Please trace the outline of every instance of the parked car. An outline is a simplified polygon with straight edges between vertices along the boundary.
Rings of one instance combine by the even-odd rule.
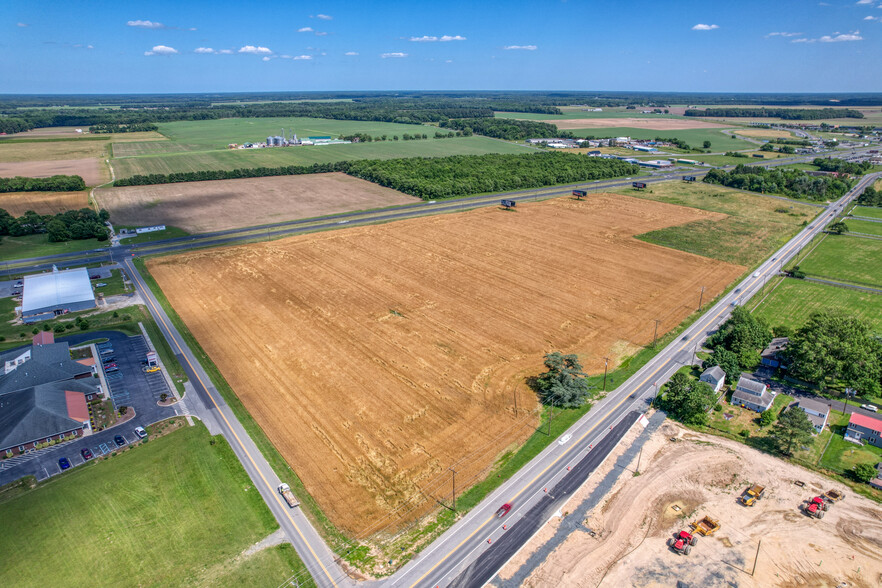
[[[86,448],[82,448],[81,453],[82,457],[86,460],[92,459],[93,455],[90,449]]]
[[[873,412],[878,412],[878,408],[874,405],[870,404],[864,404],[860,406],[862,409]]]
[[[147,437],[147,433],[143,427],[136,427],[134,431],[138,438],[143,439]]]
[[[58,462],[60,469],[63,471],[70,468],[71,467],[71,463],[70,462],[66,457],[61,457]]]
[[[105,367],[105,373],[111,373],[118,372],[120,368],[116,367]]]
[[[124,446],[126,443],[125,439],[120,435],[115,435],[114,440],[117,446],[120,447]]]
[[[95,284],[96,287],[103,287],[107,286],[107,283],[100,282]]]

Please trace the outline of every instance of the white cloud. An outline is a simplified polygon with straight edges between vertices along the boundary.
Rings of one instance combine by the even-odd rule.
[[[214,49],[206,47],[199,47],[194,50],[194,53],[201,54],[214,54],[218,52],[214,50]]]
[[[161,29],[166,28],[164,24],[158,22],[154,22],[149,20],[131,20],[126,23],[128,27],[134,27],[152,29]]]
[[[445,63],[452,63],[453,61],[452,59],[449,59],[445,60]]]
[[[242,47],[238,50],[238,53],[255,54],[270,54],[273,52],[268,48],[260,46],[254,47],[256,46],[247,45]]]
[[[463,36],[457,35],[452,36],[450,35],[444,35],[440,37],[424,35],[425,36],[418,37],[414,36],[409,38],[409,41],[414,42],[440,42],[459,41],[463,41],[467,39]]]
[[[720,27],[715,24],[702,24],[700,23],[693,26],[692,30],[702,31],[706,31],[718,29]]]
[[[174,48],[162,45],[158,45],[153,47],[151,51],[147,51],[143,54],[146,56],[159,55],[169,55],[178,54],[178,51]]]
[[[539,48],[535,45],[510,45],[502,48],[505,50],[523,50],[534,51]]]
[[[223,49],[218,51],[218,54],[227,54],[225,55],[233,54],[233,50],[227,49]]]
[[[326,32],[316,32],[315,35],[318,36],[325,36],[329,34]]]
[[[841,42],[862,41],[863,37],[860,36],[859,31],[855,31],[852,33],[840,34],[836,34],[833,36],[825,35],[818,39],[819,42],[829,43],[832,42]]]
[[[298,55],[300,56],[295,56],[291,59],[296,60],[312,60],[314,56],[308,55]]]
[[[297,32],[303,33],[304,32],[313,32],[313,28],[308,26],[306,27],[299,28]]]
[[[262,59],[262,61],[266,62],[271,60],[271,57],[265,56]]]
[[[440,38],[441,43],[442,42],[455,41],[463,41],[467,39],[463,36],[457,35],[453,36],[445,35]]]
[[[881,17],[866,16],[863,20],[866,21],[870,21],[877,20]]]
[[[346,56],[358,56],[359,54],[358,52],[350,51],[343,54]]]
[[[772,32],[765,36],[768,37],[778,36],[785,37],[796,37],[804,34],[805,33],[787,32]]]
[[[389,53],[385,53],[381,54],[381,58],[385,59],[388,58],[404,58],[408,56],[408,54],[407,53],[399,52],[391,52]]]
[[[23,23],[24,22],[19,22],[15,25],[18,27],[24,28],[29,27],[29,24]]]
[[[872,4],[874,0],[858,0],[856,4],[859,5],[865,5]]]
[[[409,41],[414,42],[433,42],[438,41],[438,37],[434,36],[424,36],[420,37],[410,37]]]
[[[333,17],[328,15],[322,14],[318,14],[317,16],[316,14],[316,18],[323,20],[331,20],[334,18]]]

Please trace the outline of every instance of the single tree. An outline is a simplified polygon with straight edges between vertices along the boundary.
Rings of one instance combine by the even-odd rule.
[[[705,363],[706,367],[718,366],[726,373],[726,382],[730,384],[735,383],[740,376],[741,370],[738,357],[734,352],[730,351],[724,347],[718,346],[713,351],[710,357]]]
[[[686,424],[697,425],[707,424],[707,414],[716,401],[716,395],[708,383],[693,380],[685,374],[679,373],[674,374],[664,388],[664,395],[659,405],[673,418]]]
[[[707,140],[703,141],[703,146],[705,149],[709,149],[711,146],[711,141]]]
[[[760,414],[760,425],[764,427],[771,425],[776,419],[774,412],[771,410],[767,410]]]
[[[543,404],[550,404],[561,407],[572,408],[582,405],[588,395],[589,389],[586,376],[576,354],[563,355],[559,351],[545,355],[545,365],[548,371],[536,378],[536,388]]]
[[[866,463],[861,463],[853,467],[853,474],[854,478],[863,483],[867,483],[879,476],[879,475],[875,467]]]
[[[845,222],[841,221],[838,221],[831,224],[827,227],[827,231],[832,234],[841,235],[841,234],[849,231],[849,230]]]
[[[805,412],[801,409],[797,407],[792,407],[783,413],[775,425],[774,434],[779,450],[786,455],[792,455],[794,451],[804,445],[810,445],[813,440],[813,435],[814,429],[811,422]]]

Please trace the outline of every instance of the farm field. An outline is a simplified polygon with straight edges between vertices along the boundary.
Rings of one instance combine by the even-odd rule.
[[[719,129],[729,127],[725,125],[706,122],[699,119],[694,120],[686,118],[633,118],[622,117],[618,118],[566,119],[555,119],[542,121],[557,125],[562,130],[603,128],[612,127],[626,127],[638,129],[665,130],[704,129]]]
[[[568,129],[578,137],[598,137],[602,138],[609,137],[626,136],[638,139],[653,139],[657,137],[664,137],[681,139],[691,146],[697,148],[701,148],[704,140],[711,141],[711,151],[716,152],[750,149],[757,148],[756,144],[726,135],[719,129],[654,130],[629,127],[609,127],[605,128],[592,128]],[[691,158],[691,154],[686,154],[685,157]]]
[[[14,216],[20,216],[29,210],[42,214],[54,214],[88,207],[88,192],[25,192],[0,194],[0,207]]]
[[[0,497],[0,518],[5,523],[0,545],[6,555],[0,574],[0,584],[7,586],[181,586],[275,586],[303,567],[290,546],[266,550],[251,556],[242,554],[249,546],[273,532],[278,526],[225,440],[219,436],[209,445],[210,436],[202,424],[179,429],[103,461],[75,469],[12,498]]]
[[[604,354],[643,346],[652,340],[652,319],[661,319],[660,333],[672,329],[695,310],[682,294],[705,287],[712,299],[745,268],[641,242],[633,234],[698,219],[721,220],[721,214],[615,195],[598,194],[583,202],[565,198],[525,205],[516,212],[486,209],[294,237],[277,241],[149,260],[148,267],[170,302],[244,404],[337,527],[356,533],[379,521],[396,526],[413,520],[437,505],[429,498],[454,462],[461,480],[477,482],[502,452],[517,446],[534,432],[536,400],[524,379],[541,371],[543,354],[555,349],[579,354],[588,372],[602,371]],[[411,498],[418,501],[412,509],[393,514]]]
[[[106,182],[110,179],[108,171],[104,164],[96,158],[85,158],[81,159],[61,160],[38,160],[15,162],[0,162],[0,177],[12,177],[16,176],[33,177],[49,177],[55,175],[78,175],[83,178],[87,186],[95,186]]]
[[[100,207],[108,209],[114,222],[124,226],[164,224],[182,229],[190,233],[198,233],[232,228],[247,227],[343,212],[419,202],[417,198],[341,173],[301,175],[167,184],[160,185],[104,188],[95,191],[95,197]]]
[[[559,107],[562,112],[560,115],[540,113],[530,113],[497,111],[493,114],[497,118],[503,118],[527,120],[537,120],[551,122],[556,120],[579,119],[637,118],[642,119],[649,119],[684,118],[673,114],[643,114],[638,110],[628,110],[622,107],[608,108],[604,107],[601,112],[583,111],[581,107]]]
[[[753,266],[781,246],[802,227],[803,221],[809,221],[819,212],[815,207],[794,203],[783,203],[779,200],[703,183],[688,183],[673,181],[653,185],[652,189],[643,191],[625,189],[620,193],[635,197],[692,207],[726,215],[725,221],[713,221],[701,219],[689,223],[666,227],[638,235],[644,241],[744,266]]]
[[[744,153],[749,158],[742,158],[723,155],[684,155],[683,158],[691,159],[717,166],[745,164],[752,162],[760,161],[761,159],[757,157],[753,157],[753,154],[761,154],[764,160],[776,159],[780,157],[786,157],[786,155],[773,152],[745,151]]]
[[[864,206],[857,206],[851,211],[851,215],[882,219],[882,208],[878,207]],[[879,183],[877,183],[876,185],[878,190]]]
[[[882,240],[855,237],[846,235],[827,235],[824,241],[799,262],[800,269],[810,276],[877,287],[882,287]]]
[[[772,326],[788,326],[795,330],[801,327],[814,312],[831,309],[843,310],[868,322],[877,329],[882,330],[882,295],[845,288],[787,278],[769,282],[765,289],[767,296],[755,296],[748,305],[754,315],[763,318]]]
[[[587,499],[604,475],[614,467],[611,458],[563,508],[564,518],[551,520],[500,572],[499,579],[525,586],[732,586],[763,588],[770,586],[872,586],[882,574],[882,531],[878,503],[850,491],[842,484],[737,442],[688,430],[668,421],[648,439],[639,458],[633,458],[606,497],[587,512],[583,525],[595,531],[595,535],[573,530],[547,555],[537,552],[557,532],[564,532],[572,522],[565,514]],[[700,538],[687,557],[678,555],[668,546],[668,539],[705,514],[719,521],[721,527],[713,536]],[[845,491],[846,499],[835,504],[821,521],[807,517],[799,508],[808,498],[831,489]],[[742,492],[754,482],[765,486],[765,496],[751,508],[735,503]],[[629,475],[639,467],[641,476]],[[620,449],[610,457],[619,458]]]
[[[53,160],[72,160],[88,158],[102,158],[109,155],[108,147],[111,141],[81,140],[52,141],[44,140],[45,141],[0,142],[0,162],[5,163]]]
[[[110,160],[117,178],[140,174],[184,172],[193,171],[263,167],[275,167],[289,165],[308,165],[358,159],[384,159],[414,157],[435,157],[495,153],[530,153],[536,150],[525,146],[484,137],[474,136],[447,139],[411,141],[393,141],[369,143],[244,150],[226,150],[116,159]]]
[[[64,242],[50,242],[46,233],[14,237],[4,235],[0,241],[0,261],[8,261],[19,259],[83,251],[107,247],[108,241],[100,242],[96,239],[73,240]]]
[[[882,236],[882,222],[865,221],[854,219],[846,219],[845,221],[850,232]]]
[[[734,132],[739,135],[755,138],[768,138],[772,139],[777,138],[789,138],[793,136],[792,132],[783,130],[758,128],[747,128],[745,129],[735,129]]]

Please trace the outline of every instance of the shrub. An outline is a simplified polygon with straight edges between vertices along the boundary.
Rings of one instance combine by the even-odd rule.
[[[776,418],[774,414],[771,410],[765,410],[760,416],[760,425],[764,427],[773,424]]]
[[[722,405],[718,403],[714,406],[713,410],[716,412],[721,412],[723,409]]]
[[[747,438],[750,436],[750,433],[748,429],[743,429],[739,432],[739,436],[740,436],[746,439]]]
[[[127,413],[128,407],[124,405],[123,405],[119,407],[119,413],[120,415],[124,415]]]
[[[162,393],[160,396],[160,400],[163,402],[167,401],[168,395],[167,393]]]

